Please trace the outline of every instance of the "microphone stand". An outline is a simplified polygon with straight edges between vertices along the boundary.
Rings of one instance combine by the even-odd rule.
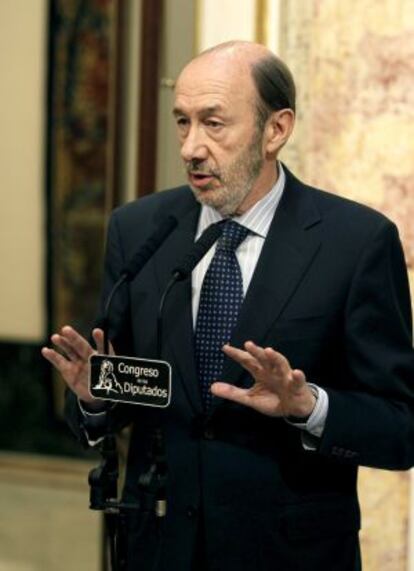
[[[117,499],[117,485],[119,472],[118,467],[118,457],[115,436],[107,434],[98,447],[102,457],[100,465],[90,471],[88,479],[90,487],[90,509],[102,511],[104,515],[104,537],[103,556],[104,568],[107,569],[107,551],[105,542],[108,537],[109,545],[110,566],[112,571],[120,571],[126,567],[121,560],[122,556],[119,539],[120,513],[121,507],[125,507]]]
[[[109,425],[107,433],[97,446],[101,456],[101,464],[90,471],[88,479],[90,490],[90,509],[102,511],[104,515],[104,561],[106,570],[107,552],[105,544],[106,537],[108,538],[110,567],[112,571],[126,571],[126,516],[129,510],[139,510],[142,514],[140,536],[150,522],[151,515],[155,515],[158,533],[154,569],[160,555],[160,524],[166,514],[166,489],[167,467],[165,452],[164,434],[159,424],[154,430],[150,447],[150,468],[140,476],[138,483],[140,493],[141,503],[127,503],[118,500],[119,461],[115,435]],[[114,295],[121,285],[127,280],[128,276],[123,273],[114,286],[109,296],[105,307],[102,327],[104,335],[104,352],[109,355],[109,347],[108,330],[110,309]],[[161,355],[161,344],[157,342],[157,360]]]
[[[126,571],[126,535],[125,525],[127,512],[133,510],[142,512],[140,536],[145,530],[150,521],[150,516],[156,514],[157,522],[166,515],[165,504],[166,465],[162,437],[162,433],[157,430],[154,435],[155,440],[152,444],[154,459],[148,471],[141,475],[139,482],[139,486],[141,493],[141,503],[124,502],[118,500],[118,480],[119,474],[118,453],[114,434],[107,434],[98,446],[102,457],[100,465],[90,471],[88,479],[90,487],[90,509],[100,511],[104,514],[105,535],[108,539],[110,567],[111,571]],[[107,553],[106,546],[104,546],[104,561],[106,562]],[[159,545],[156,554],[156,561],[159,556]]]
[[[125,521],[128,510],[140,510],[142,517],[140,536],[150,522],[150,516],[155,515],[156,529],[157,533],[155,553],[152,569],[156,569],[160,554],[161,524],[164,520],[167,508],[166,493],[167,469],[164,432],[159,421],[153,432],[150,450],[150,466],[147,472],[141,474],[138,484],[140,492],[141,503],[123,503],[117,499],[117,487],[119,472],[116,439],[110,425],[106,435],[98,446],[102,457],[101,464],[89,473],[90,509],[103,511],[105,526],[108,534],[111,566],[111,571],[126,571],[126,544]],[[184,258],[180,266],[173,270],[173,274],[161,298],[157,318],[157,329],[156,358],[161,361],[163,341],[162,317],[166,299],[172,288],[177,282],[188,278],[197,263],[218,238],[222,231],[222,224],[218,223],[209,227],[195,244],[192,252]],[[110,293],[105,306],[103,322],[104,342],[104,353],[109,355],[109,345],[108,334],[110,309],[115,294],[123,283],[132,278],[139,271],[159,245],[160,237],[170,233],[177,223],[172,219],[149,246],[140,251],[122,273]]]

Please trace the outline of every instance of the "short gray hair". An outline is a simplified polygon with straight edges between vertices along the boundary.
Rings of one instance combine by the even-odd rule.
[[[271,112],[284,109],[290,109],[295,112],[296,108],[296,89],[293,77],[288,67],[281,59],[271,54],[253,63],[251,70],[252,76],[257,92],[257,111],[259,126],[262,130]]]

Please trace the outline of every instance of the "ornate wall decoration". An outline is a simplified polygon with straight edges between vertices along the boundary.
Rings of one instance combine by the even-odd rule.
[[[112,154],[114,145],[112,128],[114,108],[112,96],[116,74],[115,39],[118,4],[117,0],[53,0],[52,5],[52,45],[51,74],[52,78],[50,120],[50,182],[52,238],[53,304],[53,328],[69,322],[87,334],[95,314],[102,268],[105,220],[113,189],[111,185]]]
[[[50,328],[55,331],[68,322],[88,337],[97,312],[104,246],[105,226],[109,211],[115,204],[115,198],[119,191],[115,186],[119,147],[116,143],[120,81],[118,75],[119,70],[121,3],[117,0],[52,0],[51,5],[50,34],[50,84],[48,178],[50,219],[50,296],[49,305],[51,309]],[[63,384],[55,383],[55,400],[59,411],[63,405]]]
[[[369,205],[383,212],[398,225],[414,286],[414,152],[414,2],[410,0],[383,0],[379,3],[364,0],[351,4],[330,0],[281,0],[281,54],[290,66],[297,80],[299,100],[296,135],[284,152],[284,161],[301,176],[312,184]],[[365,468],[360,475],[360,488],[363,512],[363,528],[362,537],[364,568],[368,571],[405,571],[408,546],[409,473],[389,473]]]

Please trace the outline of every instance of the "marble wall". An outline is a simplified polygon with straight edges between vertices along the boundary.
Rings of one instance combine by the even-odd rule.
[[[310,183],[377,208],[397,223],[403,243],[414,291],[414,7],[414,0],[361,0],[351,3],[334,0],[281,0],[280,53],[290,66],[296,78],[298,87],[298,117],[295,137],[285,151],[283,158],[296,173]],[[363,513],[362,543],[363,547],[364,571],[406,571],[408,567],[409,506],[410,502],[410,478],[408,473],[395,473],[363,469],[360,478],[360,489]]]

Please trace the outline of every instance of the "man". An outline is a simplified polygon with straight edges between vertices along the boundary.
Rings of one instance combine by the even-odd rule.
[[[354,571],[360,569],[358,534],[360,519],[356,489],[357,465],[404,470],[413,464],[414,365],[409,290],[403,255],[395,226],[382,215],[360,205],[303,185],[276,158],[293,130],[296,91],[289,69],[263,46],[244,42],[232,42],[212,48],[190,62],[178,78],[174,110],[182,156],[190,186],[160,193],[118,209],[112,217],[108,233],[103,300],[107,296],[128,257],[152,234],[164,212],[175,214],[180,223],[134,282],[119,294],[113,312],[111,338],[116,353],[152,358],[156,355],[156,315],[160,297],[174,266],[210,224],[225,218],[223,239],[201,260],[187,283],[177,285],[165,306],[164,357],[173,366],[173,394],[171,406],[160,416],[166,439],[168,471],[168,508],[157,569],[164,571],[214,570],[221,571]],[[136,500],[138,475],[148,467],[147,450],[155,415],[148,409],[123,405],[106,410],[87,391],[87,359],[94,349],[68,325],[51,339],[64,354],[45,348],[42,354],[59,369],[72,392],[67,399],[70,423],[82,441],[98,439],[110,419],[115,426],[133,422],[124,497]],[[129,569],[153,569],[150,564],[141,565],[151,555],[136,534],[139,523],[132,521],[128,533]],[[102,352],[102,330],[92,332],[98,349]]]

